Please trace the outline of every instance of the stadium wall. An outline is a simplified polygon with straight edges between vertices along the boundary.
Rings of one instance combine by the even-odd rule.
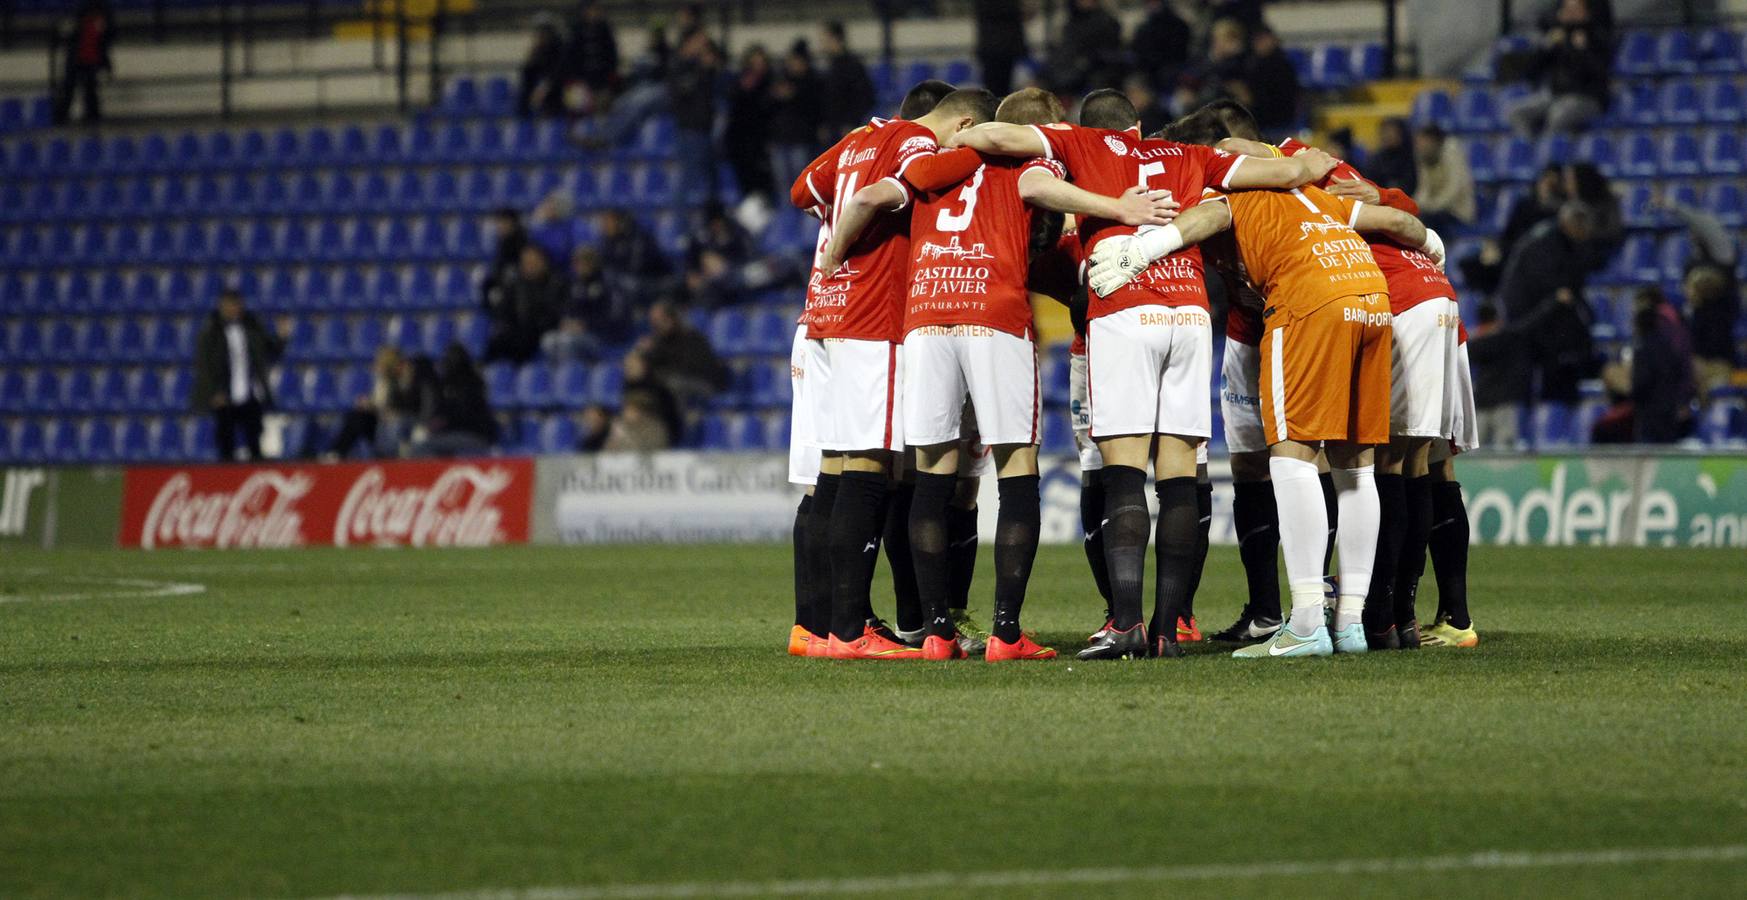
[[[312,546],[480,546],[513,543],[559,544],[784,542],[790,539],[798,490],[787,483],[787,459],[777,454],[667,453],[322,464],[0,468],[0,550],[23,547],[214,548]],[[1550,546],[1747,547],[1747,456],[1599,451],[1572,455],[1463,457],[1458,466],[1476,543]],[[1078,460],[1063,455],[1042,460],[1042,539],[1056,544],[1080,541]],[[1212,540],[1233,544],[1229,469],[1218,459],[1209,467],[1215,485]],[[997,506],[993,479],[985,479],[980,503],[983,534],[993,534]]]

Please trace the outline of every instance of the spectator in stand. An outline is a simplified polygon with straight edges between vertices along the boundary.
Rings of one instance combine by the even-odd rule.
[[[1281,40],[1275,32],[1264,26],[1253,31],[1250,41],[1250,53],[1243,79],[1244,86],[1248,93],[1248,103],[1260,127],[1265,133],[1278,135],[1295,126],[1299,120],[1300,86],[1295,68],[1285,52]],[[1367,164],[1367,172],[1375,167]]]
[[[1428,226],[1446,234],[1458,232],[1475,222],[1477,211],[1476,190],[1465,149],[1459,141],[1449,139],[1441,126],[1433,122],[1421,126],[1415,136],[1414,153],[1416,164],[1416,199],[1420,207],[1420,219]]]
[[[819,146],[830,146],[849,131],[865,124],[877,100],[875,87],[862,60],[849,50],[845,38],[844,26],[839,21],[829,21],[822,28],[821,48],[825,64],[821,81],[821,123],[817,140]]]
[[[1520,330],[1505,329],[1500,325],[1498,307],[1486,303],[1478,310],[1478,322],[1467,343],[1473,375],[1474,398],[1477,415],[1477,432],[1481,446],[1489,449],[1514,450],[1519,440],[1519,415],[1524,401],[1532,392],[1533,365],[1526,340]]]
[[[570,22],[570,36],[566,49],[568,75],[590,92],[590,108],[605,110],[619,82],[619,52],[613,28],[598,0],[579,0]]]
[[[234,461],[240,433],[246,459],[258,460],[263,457],[261,446],[263,412],[272,407],[273,397],[268,382],[269,371],[282,355],[293,322],[288,318],[280,319],[276,333],[270,332],[252,312],[246,309],[242,295],[235,289],[225,289],[196,338],[192,402],[193,409],[210,412],[215,424],[215,443],[219,461]]]
[[[1563,167],[1558,163],[1548,163],[1537,176],[1530,192],[1519,198],[1510,210],[1504,229],[1498,237],[1484,239],[1478,252],[1462,259],[1459,264],[1469,285],[1482,294],[1490,295],[1497,289],[1505,258],[1505,248],[1512,248],[1535,226],[1556,216],[1560,207],[1567,200]]]
[[[1171,116],[1162,99],[1154,90],[1152,81],[1143,74],[1136,72],[1127,78],[1124,85],[1124,92],[1137,111],[1142,134],[1152,135],[1169,123]]]
[[[1146,79],[1154,94],[1161,95],[1171,90],[1190,61],[1193,33],[1191,27],[1177,12],[1167,0],[1146,0],[1144,17],[1134,33],[1130,47],[1130,56],[1140,75]],[[1143,132],[1150,135],[1155,129],[1147,129]]]
[[[495,296],[509,280],[513,279],[520,262],[522,250],[528,244],[529,238],[518,211],[510,207],[503,207],[493,213],[489,225],[494,237],[495,247],[493,257],[485,273],[481,288],[481,301],[488,309],[496,303]]]
[[[1545,25],[1541,44],[1526,61],[1526,76],[1538,89],[1506,112],[1514,128],[1522,135],[1535,136],[1547,131],[1577,132],[1605,113],[1609,97],[1609,82],[1613,53],[1612,14],[1605,0],[1559,0],[1551,19]]]
[[[1691,433],[1693,422],[1694,372],[1691,336],[1680,316],[1658,286],[1650,285],[1636,289],[1633,299],[1634,310],[1632,352],[1629,358],[1605,367],[1602,378],[1617,402],[1593,427],[1592,440],[1597,443],[1667,444],[1676,442]]]
[[[1397,188],[1411,195],[1416,194],[1417,182],[1417,169],[1414,158],[1413,141],[1407,121],[1399,118],[1389,118],[1380,123],[1378,144],[1375,150],[1367,156],[1365,163],[1367,176],[1384,187]]]
[[[610,436],[613,423],[612,413],[605,407],[599,404],[592,404],[584,409],[578,418],[578,439],[575,451],[582,453],[593,453],[603,449]]]
[[[769,206],[775,206],[775,182],[771,167],[771,119],[775,107],[771,88],[773,73],[768,53],[762,45],[752,43],[742,54],[740,68],[728,92],[727,112],[723,136],[724,154],[733,172],[743,198],[759,197]]]
[[[533,211],[528,230],[528,238],[546,252],[548,259],[568,259],[574,246],[575,234],[574,199],[568,189],[561,185],[543,198]]]
[[[545,356],[553,361],[570,360],[593,363],[602,356],[601,342],[619,330],[613,295],[601,270],[599,253],[592,248],[581,246],[572,253],[570,277],[567,284],[567,295],[560,312],[557,327],[543,336],[541,343]]]
[[[394,347],[384,347],[378,351],[373,369],[373,386],[370,394],[354,398],[354,406],[343,417],[341,427],[324,452],[328,459],[344,458],[361,442],[376,458],[393,458],[400,455],[402,443],[408,439],[413,425],[428,418],[434,412],[436,395],[434,370],[428,358],[422,356],[404,357]]]
[[[523,248],[517,274],[498,295],[499,301],[487,309],[491,324],[485,352],[486,362],[505,360],[520,364],[532,360],[538,353],[542,336],[556,326],[559,313],[568,297],[563,277],[552,269],[546,251],[537,244],[530,243]]]
[[[668,109],[667,77],[672,51],[663,28],[656,25],[649,30],[645,52],[633,65],[630,72],[623,82],[625,90],[607,107],[595,106],[598,127],[591,135],[577,136],[577,142],[591,149],[609,148],[622,143],[651,118]]]
[[[1254,99],[1243,82],[1248,73],[1249,59],[1248,33],[1242,23],[1232,17],[1215,20],[1210,28],[1207,54],[1184,70],[1178,81],[1173,103],[1176,114],[1185,114],[1213,100],[1230,95],[1246,106],[1253,106]]]
[[[1625,232],[1623,209],[1608,180],[1594,164],[1580,162],[1565,165],[1563,172],[1566,195],[1585,204],[1592,214],[1592,233],[1584,248],[1585,264],[1591,273],[1605,269],[1624,242]]]
[[[455,342],[446,349],[437,367],[437,376],[430,418],[425,422],[426,438],[414,448],[413,455],[421,457],[450,457],[484,455],[489,454],[500,433],[499,425],[491,410],[484,381],[469,354],[461,344]]]
[[[772,166],[776,186],[791,185],[819,149],[817,134],[822,108],[820,81],[815,69],[808,45],[804,39],[797,39],[791,47],[772,85],[771,93],[773,105],[769,127],[770,131]]]
[[[684,430],[684,418],[680,403],[675,394],[660,378],[656,377],[646,357],[638,352],[631,352],[623,361],[624,376],[622,413],[614,424],[613,435],[608,438],[606,449],[663,449],[677,442]]]
[[[73,20],[63,26],[61,38],[63,61],[62,81],[55,99],[54,122],[65,125],[70,119],[75,92],[81,96],[85,122],[98,122],[101,118],[99,75],[114,73],[110,50],[113,38],[114,24],[108,3],[103,0],[86,0]]]
[[[692,31],[677,46],[667,76],[668,107],[676,122],[676,152],[684,177],[679,186],[688,201],[716,197],[719,192],[717,161],[714,138],[722,60],[720,49],[700,26]]]
[[[984,86],[999,97],[1011,92],[1015,65],[1029,55],[1024,31],[1025,9],[1021,0],[973,0],[973,12],[975,27],[975,52]]]
[[[669,273],[669,262],[658,245],[637,219],[624,209],[611,209],[604,214],[601,221],[601,235],[598,247],[608,285],[616,297],[626,297],[638,303],[659,292]]]
[[[1690,321],[1697,388],[1707,403],[1712,392],[1730,383],[1736,358],[1735,330],[1741,307],[1740,286],[1736,273],[1737,252],[1733,233],[1707,212],[1677,203],[1664,203],[1664,207],[1686,224],[1695,249],[1683,278],[1683,291]]]
[[[521,68],[517,110],[521,116],[541,115],[556,116],[564,114],[564,86],[566,74],[566,58],[563,35],[557,22],[543,13],[536,21],[529,48]]]
[[[1539,378],[1539,399],[1573,405],[1579,398],[1578,382],[1594,374],[1594,348],[1590,330],[1594,314],[1582,295],[1587,276],[1586,245],[1593,237],[1594,217],[1592,210],[1582,202],[1568,201],[1554,220],[1536,227],[1514,248],[1504,267],[1497,299],[1505,326],[1515,329],[1528,321],[1536,324],[1526,338]]]
[[[1093,89],[1122,85],[1125,72],[1121,24],[1103,5],[1102,0],[1071,0],[1059,42],[1052,55],[1049,67],[1049,83],[1058,94],[1081,95]]]
[[[704,399],[726,388],[729,381],[729,371],[703,333],[688,323],[672,303],[663,300],[651,307],[649,315],[650,332],[635,345],[634,352],[647,362],[650,375],[683,401],[692,402]]]
[[[753,238],[720,204],[708,204],[705,209],[701,226],[690,231],[684,239],[685,278],[688,291],[692,298],[712,307],[732,300],[741,267],[752,261],[755,250]]]

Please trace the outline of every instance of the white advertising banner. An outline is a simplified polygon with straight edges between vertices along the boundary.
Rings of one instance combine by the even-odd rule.
[[[800,489],[788,484],[785,455],[669,452],[645,455],[612,453],[542,458],[537,463],[537,496],[534,526],[535,541],[571,544],[637,543],[723,543],[790,541]]]

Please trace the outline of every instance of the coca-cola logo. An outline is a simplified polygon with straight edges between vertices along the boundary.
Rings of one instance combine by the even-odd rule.
[[[404,544],[414,546],[486,546],[500,541],[502,512],[495,500],[512,484],[513,474],[504,468],[460,465],[449,468],[430,484],[390,488],[383,468],[371,467],[354,482],[341,505],[334,526],[333,542],[337,547],[359,544]]]
[[[180,472],[166,481],[148,507],[141,533],[140,546],[146,549],[165,546],[260,547],[290,547],[304,544],[302,518],[296,505],[312,488],[314,479],[300,472],[261,471],[252,474],[233,491],[193,492],[190,475]]]

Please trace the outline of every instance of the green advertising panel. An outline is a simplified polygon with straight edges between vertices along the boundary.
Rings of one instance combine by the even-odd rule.
[[[110,468],[0,467],[0,547],[116,547],[121,503],[122,469]]]
[[[1479,543],[1533,545],[1747,547],[1747,456],[1664,456],[1594,455],[1500,459],[1462,459],[1457,468],[1465,492],[1474,541]]]

